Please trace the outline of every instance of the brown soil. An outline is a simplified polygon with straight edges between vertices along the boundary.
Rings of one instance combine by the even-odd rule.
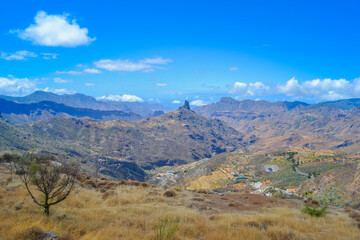
[[[265,208],[284,207],[282,206],[296,207],[300,205],[295,201],[291,201],[282,199],[272,198],[264,196],[257,194],[235,193],[229,193],[221,196],[214,194],[207,194],[204,201],[195,201],[199,198],[193,198],[193,203],[188,207],[194,207],[198,208],[203,211],[205,210],[217,212],[223,212],[246,211],[260,211]],[[200,194],[197,195],[201,196]]]

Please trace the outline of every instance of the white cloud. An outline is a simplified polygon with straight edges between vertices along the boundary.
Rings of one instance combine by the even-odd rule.
[[[83,72],[77,71],[56,71],[55,74],[66,74],[75,75],[79,75],[83,74]]]
[[[299,98],[304,97],[311,98],[315,98],[319,100],[335,100],[354,97],[359,97],[360,93],[359,81],[357,77],[353,82],[343,79],[334,80],[330,79],[316,79],[307,81],[300,83],[293,77],[293,78],[287,81],[285,85],[278,84],[277,88],[278,92],[284,94],[288,96]]]
[[[236,82],[228,86],[230,94],[236,94],[239,99],[250,96],[250,97],[278,95],[284,95],[293,100],[314,101],[329,101],[360,97],[360,77],[351,81],[344,79],[316,79],[300,82],[294,77],[283,84],[277,84],[276,86],[270,87],[261,82],[250,83]]]
[[[22,96],[27,95],[31,93],[35,90],[35,86],[36,86],[35,82],[30,80],[27,78],[19,78],[11,77],[7,78],[3,77],[0,77],[0,94],[2,95],[17,96]]]
[[[157,83],[156,86],[159,87],[165,87],[169,85],[166,83]]]
[[[39,11],[36,15],[34,19],[35,23],[30,25],[29,27],[23,30],[14,30],[10,32],[17,33],[18,37],[24,40],[28,40],[37,45],[46,46],[77,47],[75,46],[87,45],[96,39],[88,36],[88,28],[82,28],[77,24],[75,19],[70,21],[68,14],[58,15],[49,15],[43,11]]]
[[[99,74],[102,72],[100,70],[93,68],[86,68],[88,69],[84,69],[85,74],[86,73],[93,74]]]
[[[166,64],[172,62],[172,59],[165,59],[161,57],[157,57],[155,58],[147,58],[143,60],[142,60],[139,62],[150,64]]]
[[[150,98],[149,101],[150,102],[160,103],[161,101],[158,99],[156,99]]]
[[[28,60],[28,58],[36,58],[38,55],[32,52],[25,50],[21,51],[18,51],[14,53],[9,53],[1,52],[1,53],[0,57],[8,61],[13,60]]]
[[[114,95],[104,96],[96,98],[98,100],[119,101],[117,102],[141,102],[145,101],[143,99],[139,97],[134,95],[124,94],[122,95]]]
[[[128,60],[121,60],[119,59],[117,60],[103,59],[98,61],[94,62],[94,65],[98,68],[105,69],[111,71],[128,71],[126,72],[142,71],[152,69],[152,66],[148,64],[137,62],[139,63],[132,62]]]
[[[156,58],[152,59],[148,58],[137,62],[132,61],[125,59],[127,60],[118,59],[114,60],[110,59],[103,59],[94,62],[94,66],[98,68],[105,69],[109,71],[122,71],[129,72],[142,71],[147,73],[152,72],[154,72],[156,68],[157,69],[166,70],[166,68],[156,66],[156,64],[166,64],[173,61],[170,59],[164,59],[160,57]]]
[[[260,82],[251,83],[235,82],[235,83],[229,86],[228,85],[229,91],[229,93],[235,93],[242,97],[251,96],[263,95],[267,94],[270,89],[270,87],[266,86],[264,83]]]
[[[201,100],[193,100],[195,101],[191,101],[190,104],[190,105],[197,106],[203,106],[207,104],[205,101]]]
[[[96,84],[94,83],[84,83],[86,84],[84,85],[89,87],[90,86],[94,86]]]
[[[74,70],[68,71],[56,71],[55,74],[62,74],[79,75],[83,75],[84,73],[89,74],[100,74],[101,72],[100,70],[93,68],[87,68],[82,71],[72,71]]]
[[[57,83],[67,83],[71,82],[71,80],[67,80],[60,78],[54,78],[54,82]]]
[[[46,89],[37,89],[40,90],[47,92],[51,92],[62,95],[63,94],[72,94],[77,93],[73,90],[64,89],[56,89],[48,87],[44,88]]]
[[[57,56],[60,54],[50,53],[41,53],[41,54],[43,57],[43,59],[48,60],[53,59],[57,59]]]
[[[173,100],[172,103],[175,104],[180,104],[182,102],[179,100]]]
[[[229,70],[232,71],[238,71],[239,70],[238,67],[230,67]]]

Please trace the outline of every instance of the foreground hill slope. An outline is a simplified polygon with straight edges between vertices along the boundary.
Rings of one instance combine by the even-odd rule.
[[[275,150],[281,148],[287,148],[289,145],[302,147],[302,146],[314,148],[334,148],[356,143],[360,140],[359,136],[360,130],[360,99],[352,99],[311,105],[300,102],[280,102],[272,103],[264,101],[253,101],[249,100],[237,101],[231,98],[222,98],[220,102],[209,105],[196,108],[195,111],[201,115],[213,119],[219,119],[227,123],[239,131],[251,136],[252,135],[256,136],[256,142],[251,148],[255,150]]]
[[[307,239],[320,240],[357,239],[360,233],[355,221],[350,218],[344,210],[334,208],[330,210],[328,215],[320,218],[312,217],[301,212],[302,204],[290,201],[251,194],[237,194],[229,193],[222,196],[214,194],[202,194],[189,191],[171,190],[173,194],[169,198],[165,190],[155,187],[143,187],[127,185],[120,185],[110,182],[112,187],[102,190],[107,180],[93,179],[98,187],[90,189],[78,186],[74,190],[65,201],[52,207],[50,216],[45,216],[40,209],[36,207],[19,179],[15,178],[10,184],[6,185],[6,180],[9,176],[0,165],[0,237],[4,240],[36,240],[30,237],[38,232],[52,230],[59,234],[61,239],[93,240],[114,239],[132,239],[153,240],[161,222],[166,219],[170,222],[165,227],[175,223],[178,227],[174,239],[189,240],[195,239],[218,240],[278,240],[283,239],[303,240]]]

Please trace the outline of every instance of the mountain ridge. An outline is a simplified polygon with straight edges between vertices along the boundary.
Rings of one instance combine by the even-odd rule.
[[[152,116],[156,111],[168,112],[170,109],[163,106],[159,104],[153,104],[145,102],[126,102],[106,101],[104,100],[100,101],[96,100],[96,98],[79,93],[71,94],[65,94],[61,95],[50,92],[47,92],[38,90],[31,94],[23,97],[16,97],[0,95],[0,99],[4,99],[9,101],[13,101],[19,103],[35,103],[43,101],[49,101],[58,103],[77,108],[87,108],[97,110],[116,110],[126,112],[133,112],[141,115],[144,117]]]

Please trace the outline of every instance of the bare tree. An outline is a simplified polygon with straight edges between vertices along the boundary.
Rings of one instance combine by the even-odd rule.
[[[73,189],[76,179],[77,170],[72,166],[71,166],[54,162],[54,158],[50,156],[41,157],[31,154],[29,154],[19,159],[15,164],[16,170],[16,174],[20,176],[28,192],[35,203],[44,208],[44,213],[49,216],[50,212],[50,206],[57,204],[65,200]],[[41,193],[41,197],[36,197],[33,192],[32,186],[34,186],[37,191]]]

